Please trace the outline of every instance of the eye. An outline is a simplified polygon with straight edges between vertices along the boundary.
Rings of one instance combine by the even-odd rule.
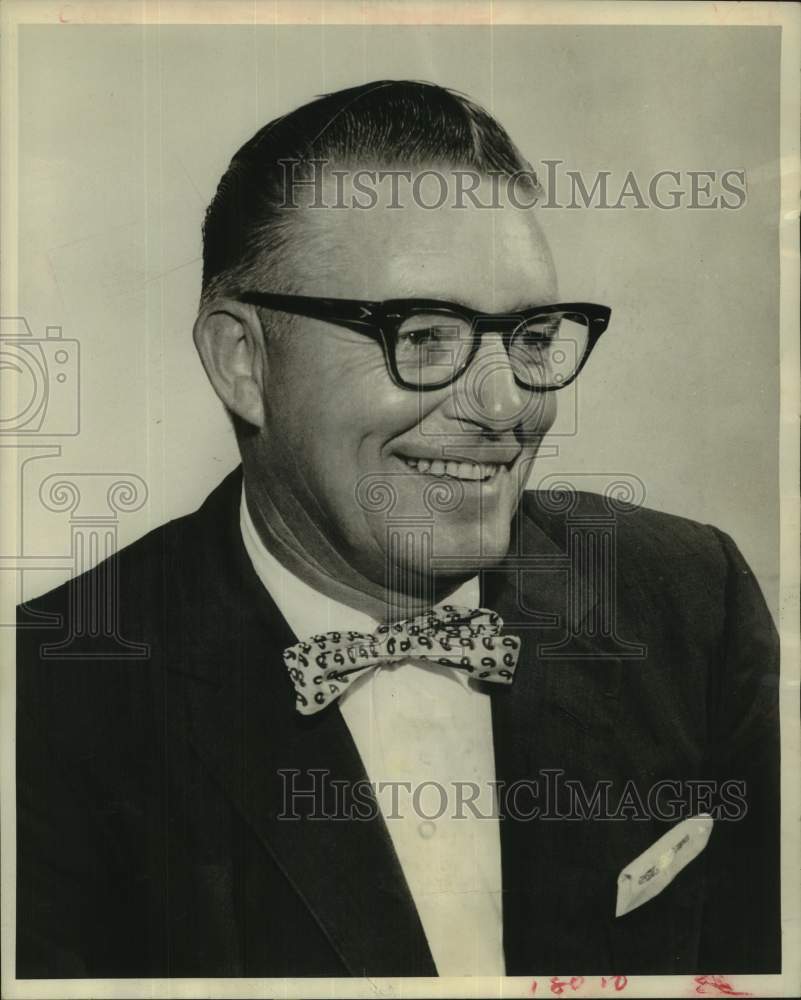
[[[526,330],[518,337],[526,346],[546,345],[555,339],[558,333],[556,328],[548,329]]]
[[[395,347],[395,362],[399,373],[407,382],[417,385],[435,384],[452,379],[454,372],[459,372],[469,358],[472,344],[472,332],[471,323],[462,317],[442,312],[419,312],[402,319],[397,329]]]
[[[400,340],[408,343],[414,346],[420,346],[424,344],[429,343],[436,338],[437,332],[436,328],[426,328],[401,331]]]
[[[557,321],[549,322],[538,322],[529,326],[520,333],[525,343],[530,344],[546,344],[551,342],[559,336],[560,328],[560,323]]]
[[[422,346],[433,343],[441,343],[447,340],[454,340],[456,335],[454,329],[439,325],[419,326],[412,328],[403,328],[399,333],[399,340],[414,346]]]
[[[409,317],[402,322],[398,330],[398,343],[409,348],[419,348],[430,346],[456,348],[460,342],[470,338],[470,325],[459,318],[450,316],[418,314]]]

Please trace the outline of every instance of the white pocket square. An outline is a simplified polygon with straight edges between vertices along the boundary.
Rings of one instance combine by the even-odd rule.
[[[658,894],[675,878],[678,873],[704,849],[710,837],[714,821],[708,814],[702,814],[679,823],[660,838],[620,872],[617,882],[617,898],[615,916],[620,917],[640,906]]]

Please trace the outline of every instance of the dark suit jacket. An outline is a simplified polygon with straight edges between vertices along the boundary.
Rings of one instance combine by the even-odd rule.
[[[436,974],[429,948],[383,821],[283,820],[285,769],[328,768],[333,779],[355,782],[367,777],[346,725],[335,706],[310,719],[297,715],[280,651],[297,640],[254,574],[237,526],[242,472],[236,471],[193,514],[160,527],[94,570],[20,609],[17,733],[19,977],[244,976],[416,976]],[[482,603],[497,610],[524,641],[514,685],[491,693],[497,777],[506,784],[557,768],[591,795],[596,783],[605,781],[613,805],[627,795],[617,818],[501,820],[504,937],[508,974],[771,972],[780,969],[778,668],[775,632],[755,581],[731,540],[713,528],[645,509],[621,508],[615,516],[614,568],[594,575],[571,541],[583,525],[609,524],[602,497],[580,493],[570,514],[551,498],[529,493],[520,508],[511,555],[498,570],[482,573]],[[744,780],[748,810],[745,819],[716,822],[709,845],[654,899],[622,918],[614,918],[617,873],[695,806],[668,820],[637,818],[630,802],[664,780]],[[580,607],[567,598],[571,576],[583,579]],[[617,600],[610,625],[610,594]]]

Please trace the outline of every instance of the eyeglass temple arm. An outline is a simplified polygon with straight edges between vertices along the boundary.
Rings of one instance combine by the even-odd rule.
[[[333,298],[321,298],[271,293],[245,292],[238,296],[239,300],[249,304],[301,316],[333,323],[373,336],[378,336],[375,315],[376,302]]]

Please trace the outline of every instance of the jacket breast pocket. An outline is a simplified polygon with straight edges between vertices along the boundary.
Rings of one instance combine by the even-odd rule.
[[[707,853],[703,851],[657,894],[633,910],[619,917],[611,917],[608,924],[610,951],[613,957],[615,970],[625,974],[686,974],[697,971],[698,956],[707,886]]]

